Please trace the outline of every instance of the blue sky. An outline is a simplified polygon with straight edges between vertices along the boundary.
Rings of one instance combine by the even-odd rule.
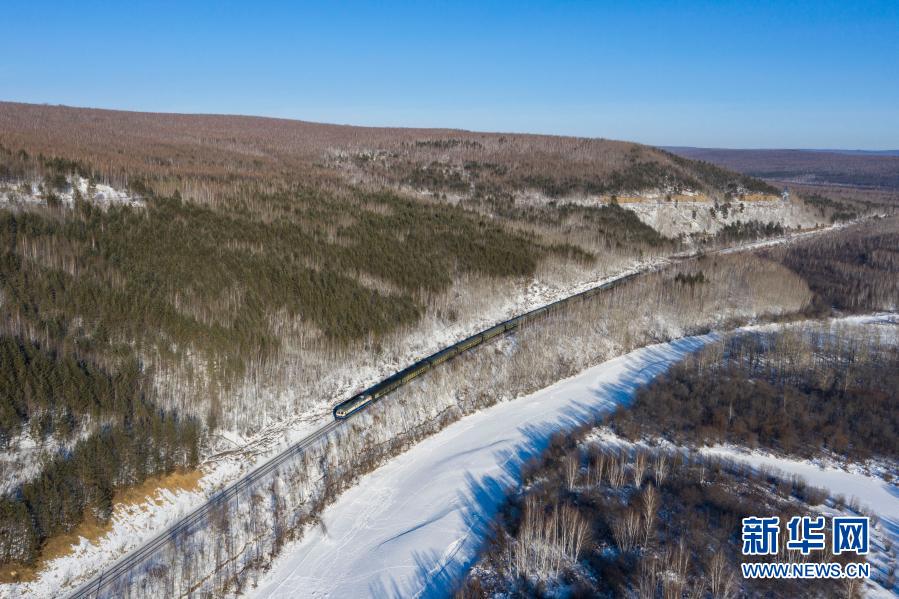
[[[554,133],[635,140],[656,145],[899,149],[899,2],[590,2],[298,2],[47,2],[7,0],[1,10],[5,24],[0,39],[0,100],[158,111],[253,114],[366,125],[459,127],[480,130]]]

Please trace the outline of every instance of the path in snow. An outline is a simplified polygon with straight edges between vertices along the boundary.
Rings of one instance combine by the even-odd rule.
[[[488,522],[506,495],[506,488],[517,480],[521,463],[545,450],[550,436],[558,430],[569,429],[632,398],[636,389],[688,354],[717,338],[714,333],[646,347],[599,365],[531,395],[491,407],[456,422],[365,477],[322,513],[322,526],[308,532],[300,541],[287,548],[252,594],[258,597],[295,597],[444,596],[449,585],[472,563]]]

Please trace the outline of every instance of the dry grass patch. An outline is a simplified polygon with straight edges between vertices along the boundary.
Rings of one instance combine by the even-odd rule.
[[[116,492],[114,502],[116,509],[138,505],[150,501],[159,505],[163,502],[160,492],[166,490],[174,493],[182,491],[195,491],[199,489],[199,483],[204,473],[199,469],[178,471],[162,476],[151,477],[139,485]]]
[[[5,584],[13,583],[30,582],[36,580],[47,564],[51,561],[71,554],[83,537],[93,544],[112,529],[112,522],[100,523],[92,513],[86,512],[81,523],[69,532],[53,536],[48,539],[42,548],[39,556],[34,565],[27,565],[11,563],[0,566],[0,583]]]
[[[781,198],[775,195],[767,194],[752,194],[747,194],[741,197],[739,201],[748,202],[764,202],[779,201]]]
[[[70,555],[84,538],[90,543],[96,543],[112,530],[112,519],[105,523],[101,522],[87,510],[81,523],[69,532],[50,537],[45,543],[35,564],[27,565],[11,563],[0,566],[0,584],[31,582],[36,580],[50,561]],[[127,507],[136,506],[152,501],[158,506],[162,503],[161,491],[166,490],[173,493],[181,491],[198,491],[203,473],[200,469],[193,469],[150,478],[139,485],[117,492],[114,501],[114,511],[120,511]]]

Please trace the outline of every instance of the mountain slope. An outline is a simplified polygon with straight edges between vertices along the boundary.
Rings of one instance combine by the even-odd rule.
[[[690,187],[709,192],[725,192],[730,184],[766,191],[764,184],[713,166],[686,160],[658,149],[627,142],[554,136],[474,132],[458,130],[357,127],[258,117],[144,113],[0,102],[0,143],[8,149],[75,160],[122,187],[137,177],[172,185],[187,178],[205,182],[264,181],[295,181],[313,176],[327,178],[335,172],[374,181],[460,192],[479,186],[483,193],[537,189],[552,197],[573,193],[616,193],[666,187]]]

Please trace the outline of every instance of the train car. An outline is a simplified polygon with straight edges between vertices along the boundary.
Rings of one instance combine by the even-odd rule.
[[[436,366],[454,357],[458,354],[458,350],[455,345],[429,356],[426,360],[430,363],[432,367]]]
[[[419,376],[431,368],[431,364],[426,360],[422,360],[403,371],[401,381],[404,384]]]
[[[505,331],[509,331],[514,329],[519,328],[523,321],[524,316],[518,316],[506,322],[504,326]]]
[[[458,353],[461,353],[479,344],[483,341],[483,334],[477,334],[472,336],[461,342],[457,345]]]
[[[495,337],[505,332],[505,328],[503,324],[499,324],[487,330],[482,333],[484,342]]]
[[[393,391],[402,385],[402,373],[398,373],[385,380],[383,386],[380,386],[374,394],[374,398],[377,399]]]

